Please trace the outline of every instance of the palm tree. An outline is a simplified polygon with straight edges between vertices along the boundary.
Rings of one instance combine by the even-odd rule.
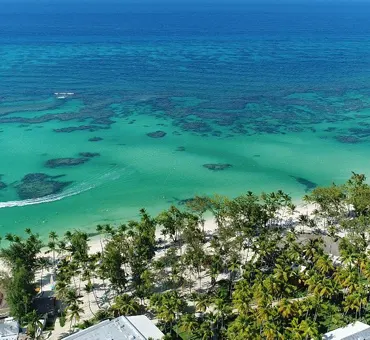
[[[96,226],[96,231],[98,232],[100,241],[101,251],[103,254],[103,246],[101,234],[103,233],[104,229],[104,227],[103,226],[99,224],[99,225]]]
[[[116,233],[115,229],[111,226],[111,225],[107,224],[103,226],[103,229],[107,237],[113,237]]]
[[[281,315],[285,318],[289,318],[296,314],[295,306],[297,306],[292,302],[291,302],[287,299],[283,299],[279,301],[278,306],[278,310]]]
[[[234,290],[233,297],[233,306],[242,314],[247,314],[250,309],[250,303],[252,299],[253,295],[252,288],[251,290],[250,283],[246,280],[242,280],[238,282],[237,281],[235,292]]]
[[[40,317],[34,309],[33,311],[29,313],[26,315],[27,325],[27,332],[28,336],[32,339],[38,339],[41,337],[41,333],[43,325],[40,319]]]
[[[98,254],[93,254],[88,257],[87,267],[85,269],[82,274],[82,277],[83,281],[87,281],[90,287],[94,297],[96,303],[99,309],[99,303],[96,294],[95,290],[94,277],[96,276],[97,264],[98,259],[100,259],[100,255]]]
[[[83,309],[81,308],[77,302],[73,302],[72,304],[68,306],[67,310],[69,314],[70,320],[70,331],[72,328],[73,319],[75,322],[75,323],[81,319],[80,314],[84,313]]]
[[[232,322],[231,322],[229,326],[227,331],[228,339],[242,340],[249,339],[261,339],[260,332],[259,328],[257,331],[253,326],[254,326],[253,320],[250,318],[244,315],[240,315]],[[213,338],[206,338],[208,340]]]
[[[356,316],[355,314],[356,319],[361,316],[361,312],[364,306],[366,306],[368,302],[367,299],[367,294],[363,291],[359,291],[354,293],[353,293],[346,296],[343,302],[343,309],[345,313],[348,313],[350,310],[355,311]]]
[[[66,281],[62,280],[57,280],[55,288],[56,298],[63,301],[66,299],[68,290],[70,289],[68,284]]]
[[[6,233],[5,236],[5,240],[10,241],[8,242],[13,242],[15,237],[14,235],[10,233]]]
[[[304,320],[300,322],[299,329],[299,330],[302,335],[306,340],[310,339],[314,339],[318,337],[319,333],[317,327],[317,325],[312,321]]]
[[[95,317],[95,315],[93,311],[92,312],[90,297],[90,293],[94,291],[94,288],[91,282],[92,281],[87,281],[89,282],[85,285],[84,290],[85,291],[87,295],[88,303],[91,314]]]
[[[231,314],[232,310],[230,306],[226,303],[224,299],[215,298],[217,299],[214,300],[214,308],[216,312],[216,317],[217,315],[220,319],[221,321],[221,329],[225,328],[224,327],[224,323],[226,318]]]
[[[172,329],[173,323],[178,317],[179,313],[180,313],[184,310],[186,306],[186,302],[180,297],[178,291],[171,291],[161,294],[153,294],[150,299],[150,304],[151,308],[155,311],[158,318],[163,321],[168,325],[170,329]]]
[[[114,302],[111,307],[111,310],[119,315],[137,315],[140,309],[141,308],[139,303],[131,296],[127,294],[123,294],[115,297]]]
[[[237,274],[240,270],[241,262],[240,264],[239,258],[235,253],[228,264],[229,278],[229,295],[231,299],[232,289],[232,284]]]
[[[202,312],[202,313],[206,312],[208,307],[210,304],[210,299],[208,295],[206,294],[196,294],[195,298],[196,304],[195,302],[196,311],[198,312]]]
[[[188,333],[188,335],[192,334],[199,326],[197,320],[193,314],[186,314],[182,316],[180,320],[180,330],[184,332]]]
[[[79,306],[84,303],[83,302],[80,298],[81,298],[77,293],[76,289],[69,289],[66,294],[65,300],[67,307],[66,309],[69,315],[71,323],[70,324],[70,329],[72,328],[72,324],[73,320],[76,322],[80,320],[80,314],[84,312],[82,308]]]
[[[55,231],[51,231],[49,234],[49,242],[48,244],[49,248],[53,253],[53,266],[55,266],[55,256],[56,244],[58,237],[57,233]]]
[[[44,257],[37,259],[37,265],[40,270],[41,270],[40,279],[40,291],[42,291],[43,283],[43,270],[49,266],[50,264],[50,263],[47,258],[42,258]]]
[[[201,338],[199,339],[206,340],[212,340],[215,334],[214,329],[214,327],[211,321],[207,319],[208,320],[203,321],[200,326],[198,330],[196,330],[195,334]]]

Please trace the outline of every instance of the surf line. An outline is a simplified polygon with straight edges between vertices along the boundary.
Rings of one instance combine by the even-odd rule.
[[[54,194],[41,197],[33,199],[20,200],[14,201],[0,202],[0,209],[5,208],[20,207],[30,205],[49,203],[67,198],[68,197],[74,196],[82,193],[97,187],[104,183],[112,181],[117,180],[122,176],[122,171],[126,171],[126,174],[131,172],[127,172],[127,166],[119,172],[117,165],[115,165],[107,171],[105,171],[101,174],[96,175],[98,176],[88,178],[86,181],[76,185],[76,186],[70,188],[59,194]]]
[[[61,194],[57,195],[50,195],[38,198],[32,199],[13,201],[4,202],[0,202],[0,209],[3,208],[19,207],[23,206],[40,204],[54,202],[54,201],[58,201],[71,196],[77,195],[81,193],[89,190],[95,187],[95,185],[92,185],[92,186],[84,188],[83,189],[69,192],[67,191]]]

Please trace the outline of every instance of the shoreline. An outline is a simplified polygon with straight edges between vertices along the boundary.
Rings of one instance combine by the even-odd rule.
[[[94,298],[82,290],[80,291],[82,303],[81,308],[85,311],[81,316],[81,322],[92,318],[96,312],[104,306],[108,302],[103,302],[103,305],[98,305]],[[313,204],[303,204],[296,207],[295,213],[289,217],[284,217],[284,211],[280,212],[282,226],[289,227],[292,223],[296,223],[297,219],[300,214],[311,214],[315,208]],[[93,254],[102,251],[101,241],[103,245],[110,240],[102,235],[95,235],[90,237],[88,241],[89,250],[89,254]],[[47,270],[44,269],[42,289],[44,291],[54,290],[55,280],[51,267]],[[49,339],[59,339],[64,335],[69,334],[69,326],[67,322],[62,328],[60,325],[58,319]],[[216,222],[211,213],[207,213],[204,217],[204,230],[207,234],[211,234],[215,232],[217,228]],[[105,295],[104,284],[99,278],[94,283],[101,288],[96,288],[95,293],[95,297],[101,301],[106,299],[111,300],[111,296],[109,297]],[[159,258],[165,254],[165,248],[161,249],[157,249],[155,256]],[[165,239],[161,233],[161,228],[156,228],[156,239]],[[42,257],[51,255],[45,253],[48,248],[43,248],[40,253]],[[204,277],[202,286],[209,284],[209,279]],[[311,237],[308,235],[303,235],[302,240]],[[165,242],[170,244],[171,242],[167,238]],[[36,272],[37,279],[41,272]],[[78,279],[75,281],[80,285],[80,280]]]
[[[308,204],[300,200],[300,204],[296,204],[296,208],[294,214],[291,216],[294,222],[301,214],[310,216],[316,208],[313,204]],[[92,235],[89,239],[88,243],[90,248],[89,249],[89,253],[92,254],[101,251],[101,247],[100,240],[104,243],[108,240],[102,236],[96,235]],[[207,212],[204,216],[204,232],[213,232],[217,229],[217,225],[215,220],[211,213]],[[161,228],[156,228],[156,239],[163,238],[163,236],[161,233]],[[114,226],[120,223],[118,222],[110,225]],[[77,229],[76,227],[72,229]],[[80,230],[83,231],[85,230]]]

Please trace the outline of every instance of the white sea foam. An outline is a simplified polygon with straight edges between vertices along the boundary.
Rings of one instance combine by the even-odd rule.
[[[69,197],[77,195],[92,189],[101,185],[104,183],[116,180],[120,178],[122,174],[122,171],[126,171],[126,169],[117,170],[117,167],[113,167],[108,171],[94,177],[88,178],[87,180],[68,189],[59,194],[55,194],[33,199],[30,199],[14,201],[0,202],[0,209],[3,208],[19,207],[23,206],[41,204],[48,203],[61,200]]]
[[[72,92],[55,92],[54,95],[59,99],[64,99],[70,96],[74,95],[74,93]]]
[[[0,202],[0,208],[5,208],[16,207],[46,203],[61,200],[68,197],[75,195],[77,195],[83,192],[93,188],[95,186],[90,186],[92,187],[83,188],[85,189],[69,192],[65,192],[61,194],[57,195],[51,195],[40,198],[16,201]]]

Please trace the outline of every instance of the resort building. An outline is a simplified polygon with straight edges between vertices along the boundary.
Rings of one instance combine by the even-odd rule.
[[[102,339],[117,340],[150,340],[148,339],[159,340],[165,336],[145,315],[139,315],[137,316],[127,316],[129,317],[122,316],[112,320],[106,320],[96,325],[80,331],[65,338],[67,340],[98,340]]]
[[[6,318],[3,323],[0,323],[0,340],[17,340],[19,335],[19,324],[12,318]]]
[[[361,322],[357,321],[354,323],[327,333],[323,336],[323,340],[370,340],[370,326]]]

